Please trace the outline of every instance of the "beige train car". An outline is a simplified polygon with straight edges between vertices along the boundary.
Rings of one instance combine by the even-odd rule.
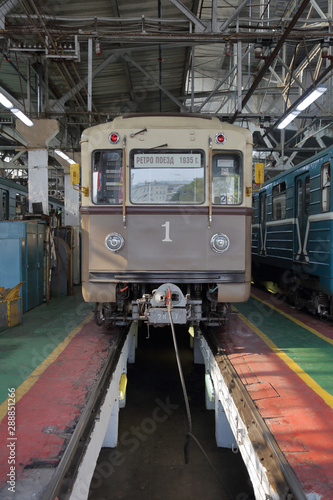
[[[251,261],[250,257],[251,237],[252,136],[247,129],[221,122],[217,117],[185,114],[173,115],[127,115],[116,117],[113,121],[87,129],[83,132],[81,141],[82,161],[82,186],[89,188],[88,197],[82,197],[82,285],[84,301],[96,303],[95,318],[97,323],[107,326],[141,320],[153,325],[178,323],[218,325],[227,322],[231,302],[242,302],[248,299],[250,292]]]

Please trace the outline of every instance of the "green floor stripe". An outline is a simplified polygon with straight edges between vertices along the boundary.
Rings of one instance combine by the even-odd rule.
[[[251,297],[247,303],[236,304],[237,309],[252,323],[263,332],[284,352],[324,389],[333,396],[333,379],[332,375],[333,357],[333,346],[284,316],[267,305],[260,302]]]

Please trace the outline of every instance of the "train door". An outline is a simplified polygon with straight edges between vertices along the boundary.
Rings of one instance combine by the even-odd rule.
[[[259,254],[262,255],[266,255],[266,235],[267,227],[266,229],[267,209],[267,196],[266,192],[261,192],[259,195]]]
[[[308,231],[307,227],[308,221],[310,202],[310,177],[309,173],[305,173],[295,178],[295,214],[294,237],[294,260],[297,262],[308,262],[309,260],[306,247],[307,245],[307,237]]]

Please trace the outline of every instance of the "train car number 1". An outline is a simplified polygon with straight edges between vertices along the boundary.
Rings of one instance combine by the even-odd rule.
[[[162,227],[165,227],[165,238],[161,241],[166,242],[171,242],[172,240],[170,238],[170,222],[168,221],[166,221],[165,224],[162,225]]]

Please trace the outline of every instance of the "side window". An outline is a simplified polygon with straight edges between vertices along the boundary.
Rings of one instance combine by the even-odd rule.
[[[321,208],[323,212],[326,212],[330,210],[331,185],[330,179],[331,175],[331,167],[329,162],[327,162],[322,165],[321,172]]]
[[[267,206],[266,202],[267,198],[266,193],[262,194],[260,194],[260,223],[264,223],[266,220],[266,214]]]
[[[272,192],[272,216],[273,220],[278,220],[286,218],[286,182],[281,182],[281,183],[273,187]]]
[[[309,216],[310,198],[310,176],[306,176],[305,181],[305,215]]]
[[[302,179],[298,179],[297,182],[297,217],[298,217],[302,216],[303,198],[303,190]]]
[[[16,216],[18,216],[22,215],[26,212],[27,208],[27,196],[20,193],[16,193]]]
[[[8,191],[0,189],[0,221],[8,220],[9,216],[9,195]]]
[[[122,169],[122,149],[114,149],[112,150],[104,150],[94,151],[92,154],[92,200],[94,204],[121,204],[123,200]]]

